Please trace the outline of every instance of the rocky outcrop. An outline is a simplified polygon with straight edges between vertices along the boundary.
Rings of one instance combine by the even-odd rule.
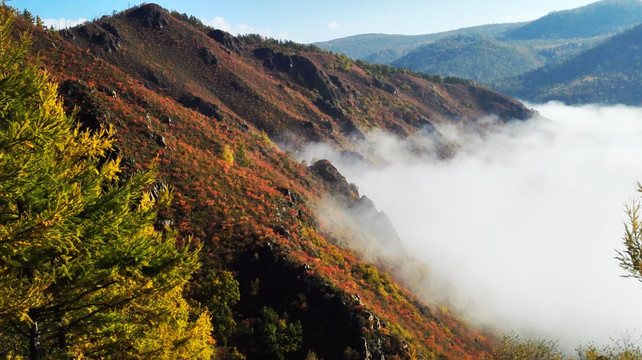
[[[373,82],[373,86],[377,88],[385,91],[389,93],[394,95],[398,95],[398,92],[396,88],[392,85],[386,82],[384,82],[378,79],[374,79]]]
[[[229,33],[219,29],[214,29],[207,32],[207,35],[214,40],[224,46],[228,49],[237,53],[241,53],[244,49],[243,44],[235,37]]]
[[[74,28],[61,30],[61,35],[65,38],[72,41],[79,37],[95,45],[103,51],[107,52],[118,51],[121,47],[121,43],[122,39],[118,31],[114,25],[108,22],[104,22],[100,24],[93,23],[80,25]]]
[[[204,115],[209,117],[213,117],[220,120],[222,118],[219,112],[218,106],[206,101],[199,97],[187,94],[180,97],[178,101],[181,105],[199,112]]]
[[[313,101],[319,110],[333,118],[339,126],[340,130],[343,134],[353,136],[357,138],[365,138],[359,128],[351,119],[347,117],[342,107],[342,93],[355,97],[360,94],[355,90],[335,76],[329,76],[316,65],[310,58],[299,55],[289,55],[264,47],[253,50],[256,58],[263,61],[264,66],[288,74],[293,81],[307,89],[316,91],[320,96]]]
[[[280,71],[289,74],[294,81],[305,88],[318,91],[322,99],[333,107],[337,107],[340,103],[340,97],[330,79],[322,70],[318,68],[314,62],[307,57],[299,55],[288,55],[281,52],[276,52],[269,48],[256,48],[254,52],[255,57],[263,62],[266,67]]]
[[[206,65],[211,65],[213,66],[218,65],[219,61],[215,55],[210,49],[206,47],[202,47],[198,52],[199,56]]]
[[[149,133],[149,135],[150,139],[154,141],[158,146],[162,148],[166,148],[168,145],[164,136],[153,131]]]
[[[120,34],[117,29],[112,23],[108,22],[102,22],[100,25],[107,31],[115,37],[120,40],[121,38]]]
[[[127,14],[131,17],[139,19],[142,26],[153,29],[159,29],[159,30],[168,25],[167,12],[162,8],[158,5],[154,4],[145,4]]]
[[[92,131],[96,131],[104,126],[105,115],[101,110],[100,106],[96,102],[93,93],[96,90],[84,82],[79,80],[66,80],[59,85],[58,91],[62,97],[65,108],[70,112],[76,109],[75,119],[81,126],[81,128]]]
[[[120,48],[120,44],[119,39],[114,37],[114,36],[107,32],[102,32],[96,34],[92,36],[91,41],[101,46],[107,51],[116,51]]]
[[[333,84],[344,94],[357,98],[361,96],[361,95],[358,90],[357,90],[353,87],[347,82],[335,75],[329,75],[329,78],[332,83]]]
[[[342,205],[347,211],[347,213],[361,229],[364,234],[377,242],[376,246],[380,248],[386,255],[392,258],[398,258],[406,255],[406,251],[389,217],[383,212],[378,210],[372,200],[365,196],[360,196],[356,185],[347,182],[344,176],[327,160],[319,160],[309,167],[312,172],[321,178],[328,187],[331,193]]]
[[[335,194],[347,199],[358,199],[359,195],[357,186],[347,182],[344,176],[340,174],[334,165],[328,160],[322,159],[324,160],[319,160],[309,167],[310,171],[321,178]]]
[[[425,131],[431,134],[433,134],[436,132],[436,128],[433,123],[429,121],[429,120],[422,117],[420,117],[416,119],[416,126],[420,129]]]
[[[140,73],[143,79],[147,81],[145,83],[148,88],[161,87],[166,85],[167,83],[163,78],[162,74],[159,74],[159,73],[147,68],[140,71]]]

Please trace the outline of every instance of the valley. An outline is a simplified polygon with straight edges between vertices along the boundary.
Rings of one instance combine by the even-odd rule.
[[[635,196],[635,181],[641,170],[636,136],[640,133],[639,49],[642,6],[633,0],[606,0],[572,10],[556,12],[530,22],[484,25],[428,35],[362,35],[308,45],[252,34],[235,35],[209,25],[192,15],[147,2],[61,30],[46,27],[40,18],[2,4],[0,75],[1,100],[0,155],[0,355],[16,359],[81,358],[288,359],[470,359],[565,358],[598,359],[640,355],[635,329],[642,289],[622,273],[637,277],[635,240],[622,251],[622,219],[637,237],[635,202],[628,202],[629,220],[621,204]]]

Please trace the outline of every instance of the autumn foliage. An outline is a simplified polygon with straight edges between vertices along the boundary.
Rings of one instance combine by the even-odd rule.
[[[253,37],[240,39],[215,33],[188,17],[148,4],[60,32],[48,31],[20,19],[13,36],[27,29],[33,33],[32,54],[38,54],[50,75],[34,75],[47,96],[46,103],[67,130],[45,156],[29,155],[36,141],[24,142],[13,165],[2,162],[3,170],[20,163],[33,167],[14,172],[36,177],[23,182],[40,186],[26,191],[14,178],[2,178],[0,204],[12,216],[1,221],[32,221],[37,231],[53,231],[47,239],[65,239],[64,244],[18,247],[44,237],[28,232],[31,237],[13,245],[2,243],[2,275],[18,283],[2,282],[3,293],[18,286],[26,293],[0,304],[0,311],[13,312],[11,323],[0,320],[7,351],[27,350],[30,332],[48,331],[39,339],[41,350],[115,353],[115,343],[139,338],[132,350],[149,353],[174,350],[186,357],[186,345],[205,359],[214,349],[224,359],[256,358],[299,359],[307,355],[328,359],[352,359],[375,353],[388,359],[439,358],[475,359],[488,352],[492,340],[443,307],[426,304],[406,290],[378,264],[365,264],[358,253],[343,248],[324,232],[312,208],[330,192],[321,179],[274,144],[287,142],[295,150],[308,141],[327,141],[350,151],[352,138],[375,126],[403,135],[435,122],[449,121],[455,115],[468,122],[486,113],[487,101],[502,119],[529,111],[491,91],[466,84],[435,83],[405,73],[375,74],[341,57],[312,48]],[[110,307],[93,323],[75,320],[95,311],[93,295],[65,312],[60,293],[79,294],[92,289]],[[76,112],[79,129],[74,128],[56,100],[56,87],[42,79],[50,79],[60,84],[59,92],[68,113]],[[78,336],[65,335],[64,347],[55,333],[78,323]],[[35,201],[42,209],[22,218],[27,201]],[[104,325],[125,318],[133,320],[132,328]],[[91,325],[114,336],[97,342]],[[291,62],[297,71],[283,71],[278,59]],[[103,242],[105,228],[117,241]],[[42,200],[45,192],[58,194],[62,197]],[[81,204],[65,213],[76,198]],[[154,341],[177,345],[160,348]],[[9,272],[6,259],[16,262]],[[110,271],[120,260],[128,263]],[[262,51],[272,59],[255,56]],[[155,178],[148,172],[155,163]],[[80,225],[78,234],[67,234]],[[209,340],[207,349],[197,346]],[[43,180],[53,175],[56,183]]]

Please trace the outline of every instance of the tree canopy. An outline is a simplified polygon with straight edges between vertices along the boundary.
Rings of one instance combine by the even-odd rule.
[[[158,210],[168,205],[172,194],[166,188],[151,193],[150,186],[155,183],[154,171],[137,172],[125,180],[120,177],[120,159],[109,155],[112,144],[110,128],[93,132],[81,130],[65,112],[57,96],[57,86],[43,70],[26,60],[30,41],[25,34],[18,40],[11,34],[15,13],[4,5],[0,9],[0,356],[15,359],[67,358],[188,359],[207,359],[213,356],[210,318],[207,311],[183,299],[183,290],[192,273],[198,268],[198,249],[192,249],[188,241],[178,247],[175,234],[171,229],[158,230],[154,227]]]

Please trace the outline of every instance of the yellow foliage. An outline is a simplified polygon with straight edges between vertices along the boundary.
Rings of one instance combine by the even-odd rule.
[[[120,159],[104,162],[104,157],[113,144],[111,128],[90,132],[79,129],[72,117],[66,116],[54,82],[38,66],[27,62],[28,38],[14,39],[11,33],[13,14],[6,6],[0,5],[0,167],[0,313],[0,354],[5,358],[62,358],[185,359],[211,359],[213,355],[212,325],[208,311],[189,304],[182,295],[186,282],[198,266],[198,251],[177,247],[173,231],[158,232],[154,228],[157,212],[169,203],[170,196],[167,190],[155,197],[144,190],[154,182],[154,171],[135,173],[125,181],[118,181]],[[66,339],[62,346],[59,337]]]
[[[234,153],[230,146],[228,144],[224,144],[221,151],[221,158],[227,163],[231,165],[235,164],[234,163]]]
[[[267,133],[265,131],[261,131],[260,136],[260,138],[264,144],[268,145],[270,147],[274,147],[275,145],[269,137]]]

